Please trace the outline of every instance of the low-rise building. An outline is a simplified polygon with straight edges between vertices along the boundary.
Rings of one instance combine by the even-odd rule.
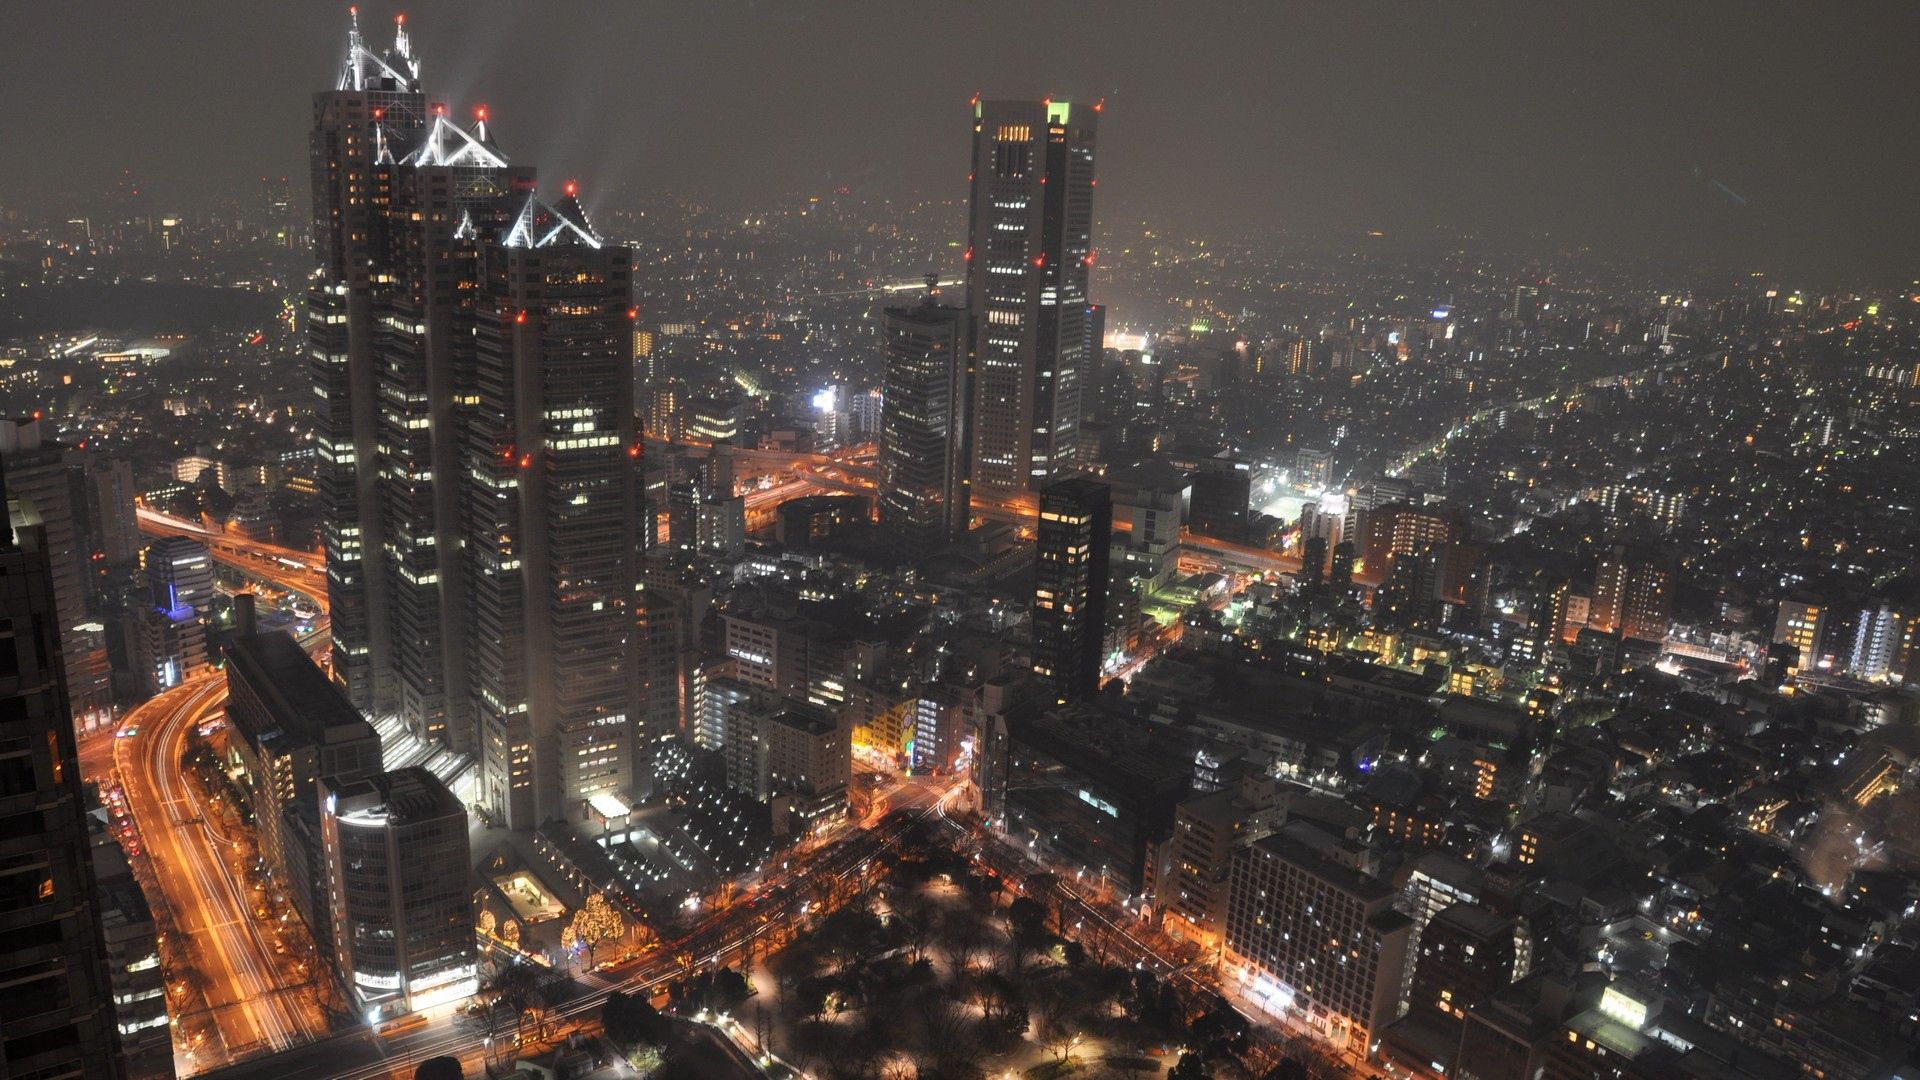
[[[428,769],[415,767],[354,779],[320,778],[321,828],[334,953],[340,974],[369,1023],[470,996],[478,987],[467,813],[459,801]]]
[[[288,632],[237,633],[227,649],[228,762],[253,813],[262,856],[325,955],[331,948],[319,828],[320,806],[314,781],[325,774],[343,781],[359,779],[381,771],[381,738]]]

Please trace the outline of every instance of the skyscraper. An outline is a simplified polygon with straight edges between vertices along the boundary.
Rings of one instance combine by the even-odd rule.
[[[1045,100],[976,102],[966,276],[973,370],[970,473],[973,489],[1001,494],[1042,487],[1066,469],[1075,453],[1080,423],[1082,386],[1090,369],[1087,282],[1095,257],[1091,239],[1095,140],[1099,106]]]
[[[641,537],[640,447],[633,423],[633,314],[627,250],[595,235],[570,186],[557,203],[539,197],[532,168],[510,163],[495,141],[485,107],[457,124],[444,104],[427,102],[402,20],[391,49],[375,54],[353,24],[337,89],[316,96],[313,150],[317,271],[310,297],[330,599],[334,616],[334,672],[355,707],[379,723],[393,718],[419,739],[444,745],[475,763],[476,801],[518,828],[573,815],[594,795],[619,796],[629,788],[638,684],[630,646]]]
[[[882,317],[886,367],[881,421],[879,507],[881,524],[920,553],[952,543],[967,527],[969,507],[966,467],[966,313],[961,309],[938,305],[936,291],[931,286],[924,301],[917,306],[885,308]]]
[[[78,727],[86,731],[110,721],[112,709],[111,674],[104,637],[91,603],[92,553],[103,544],[97,528],[91,527],[93,500],[88,497],[87,462],[82,450],[55,442],[52,422],[35,417],[21,420],[0,419],[0,457],[5,458],[9,488],[35,505],[47,533],[49,567],[53,579],[69,701]]]
[[[624,793],[632,784],[632,730],[639,717],[638,665],[629,648],[640,569],[641,448],[634,420],[631,362],[632,287],[628,248],[606,244],[592,231],[570,185],[555,206],[529,195],[502,239],[484,249],[485,279],[476,321],[475,400],[466,436],[469,667],[484,750],[481,801],[517,828],[584,814],[587,800]]]
[[[0,530],[0,748],[0,879],[0,970],[6,973],[5,993],[0,993],[0,1076],[115,1077],[125,1075],[114,1054],[115,1036],[103,939],[83,804],[77,749],[64,681],[48,531],[30,500],[8,501],[0,474],[0,506],[6,506],[8,527]]]
[[[396,150],[416,142],[430,120],[419,78],[420,67],[399,21],[393,48],[377,54],[364,43],[355,15],[349,34],[347,55],[334,89],[315,94],[310,153],[315,271],[308,292],[311,367],[319,400],[315,409],[324,546],[326,553],[334,677],[343,683],[355,708],[375,716],[393,711],[394,693],[391,677],[377,662],[389,654],[384,575],[367,563],[383,549],[383,525],[377,489],[379,433],[376,297],[388,276],[380,235],[384,230],[390,173],[375,167]]]
[[[1033,670],[1051,690],[1056,704],[1090,699],[1098,691],[1106,617],[1112,514],[1111,492],[1107,485],[1083,478],[1072,478],[1049,485],[1040,493],[1036,583],[1032,614]]]
[[[452,123],[444,106],[434,104],[432,120],[419,144],[394,161],[392,146],[376,167],[389,198],[377,261],[388,270],[388,284],[376,295],[376,370],[379,410],[378,486],[382,544],[368,571],[381,573],[388,652],[375,655],[375,664],[390,671],[394,710],[411,732],[471,755],[479,751],[468,704],[459,490],[460,427],[473,393],[473,325],[483,237],[506,223],[513,195],[533,189],[532,169],[510,166],[493,142],[484,106],[467,128]]]

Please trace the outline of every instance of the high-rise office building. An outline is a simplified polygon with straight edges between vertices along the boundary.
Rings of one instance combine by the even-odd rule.
[[[1183,466],[1191,464],[1192,480],[1189,525],[1192,530],[1203,535],[1238,543],[1246,542],[1249,536],[1251,517],[1252,467],[1250,462],[1236,458],[1223,451],[1191,462],[1176,461]]]
[[[629,649],[641,552],[641,448],[634,420],[630,349],[632,290],[628,248],[603,243],[591,228],[570,186],[554,206],[529,195],[505,236],[485,249],[486,278],[476,320],[475,401],[466,430],[468,657],[483,750],[480,801],[516,828],[583,815],[589,799],[623,794],[632,785],[631,726],[639,716],[637,665]]]
[[[1095,253],[1092,244],[1092,208],[1098,105],[1042,100],[975,103],[971,205],[966,269],[973,375],[969,429],[971,482],[975,490],[1002,494],[1042,487],[1068,468],[1077,449],[1083,384],[1090,371],[1087,284]]]
[[[111,674],[103,629],[95,619],[92,593],[92,554],[104,542],[93,525],[87,479],[90,464],[81,450],[55,442],[51,422],[37,417],[22,420],[0,419],[0,459],[4,459],[9,489],[34,504],[48,536],[48,552],[58,612],[59,632],[70,705],[78,728],[85,731],[110,722],[112,711]]]
[[[369,554],[368,574],[380,573],[387,651],[373,656],[392,692],[392,708],[411,733],[476,757],[479,751],[468,691],[459,484],[462,423],[474,397],[473,326],[485,239],[501,228],[535,183],[531,168],[511,166],[495,145],[484,106],[466,128],[450,121],[445,106],[434,105],[432,120],[418,144],[396,159],[375,162],[388,202],[374,260],[387,270],[387,283],[375,295],[379,457],[375,464],[381,525],[379,550]]]
[[[1050,689],[1056,704],[1084,700],[1098,692],[1105,632],[1112,518],[1111,490],[1106,484],[1083,478],[1071,478],[1049,485],[1040,494],[1035,593],[1032,614],[1032,669]]]
[[[334,87],[314,95],[309,157],[313,187],[313,282],[307,286],[307,328],[313,378],[320,403],[315,407],[328,607],[332,633],[332,670],[362,713],[387,713],[395,708],[392,678],[377,662],[387,656],[386,581],[371,562],[382,549],[382,515],[378,498],[378,451],[380,447],[376,303],[390,276],[383,242],[392,173],[378,166],[411,146],[430,122],[420,82],[420,64],[400,22],[392,48],[377,53],[364,41],[356,12],[348,32],[348,55]]]
[[[140,632],[135,644],[135,668],[144,688],[155,693],[177,685],[202,670],[211,659],[207,646],[207,627],[215,592],[211,553],[203,542],[186,537],[161,537],[151,542],[140,554],[141,572],[150,602],[140,612]]]
[[[557,203],[539,197],[532,168],[508,164],[483,107],[461,124],[420,89],[420,64],[400,24],[392,48],[376,54],[353,27],[337,89],[316,96],[313,150],[317,271],[310,299],[330,601],[334,622],[334,672],[355,707],[379,723],[396,717],[408,732],[474,761],[475,801],[518,828],[577,814],[593,796],[623,794],[632,782],[630,725],[638,718],[636,664],[627,656],[643,531],[632,368],[635,328],[627,250],[597,237],[569,187]]]
[[[930,287],[924,303],[909,307],[888,307],[883,313],[885,368],[880,441],[879,513],[882,526],[918,553],[943,547],[965,533],[969,515],[969,489],[966,476],[967,445],[965,423],[967,384],[966,312],[936,303],[937,291]]]
[[[142,570],[154,605],[168,610],[186,606],[203,619],[209,614],[215,595],[215,586],[211,555],[206,543],[187,537],[162,537],[154,540],[144,550],[141,557]]]
[[[0,1075],[22,1077],[123,1077],[116,1054],[105,947],[88,840],[76,741],[64,682],[50,544],[45,524],[29,500],[8,501],[4,473],[0,471],[0,506],[6,506],[8,528],[0,531],[0,915],[0,971],[5,971],[5,989],[0,994]]]
[[[372,563],[384,545],[378,486],[380,424],[376,300],[390,275],[383,243],[391,173],[382,163],[413,146],[430,122],[418,61],[400,23],[393,48],[377,54],[363,39],[355,16],[349,34],[347,55],[334,89],[316,94],[310,142],[312,230],[316,267],[308,292],[310,362],[318,398],[314,416],[319,454],[318,480],[327,568],[334,677],[343,683],[355,708],[373,715],[393,711],[395,691],[383,662],[390,650],[385,612],[385,578]]]

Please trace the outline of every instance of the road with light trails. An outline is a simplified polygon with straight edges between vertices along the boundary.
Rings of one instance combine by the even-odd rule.
[[[130,710],[122,717],[118,732],[134,734],[112,740],[112,758],[156,883],[201,977],[220,1046],[193,1047],[175,1063],[182,1076],[244,1056],[306,1043],[328,1032],[328,1022],[305,988],[307,977],[288,971],[288,959],[274,950],[225,854],[235,843],[208,822],[181,768],[189,737],[196,727],[221,713],[228,693],[223,672],[208,670]],[[328,637],[325,577],[316,554],[209,530],[195,524],[139,507],[139,526],[147,534],[188,536],[206,543],[214,560],[276,587],[308,598],[323,614],[300,640],[308,649],[325,649]]]
[[[246,894],[223,853],[234,844],[211,824],[179,767],[192,731],[222,710],[227,695],[224,674],[213,672],[197,676],[128,712],[123,724],[137,733],[115,740],[115,762],[150,865],[174,918],[173,932],[184,937],[200,976],[221,1046],[190,1048],[179,1070],[184,1076],[211,1063],[303,1043],[327,1031],[326,1019],[302,989],[290,990],[293,981],[262,933]]]
[[[208,529],[196,523],[138,507],[137,518],[140,531],[155,536],[182,536],[205,542],[214,561],[281,589],[307,597],[324,611],[327,595],[324,557],[320,554]]]
[[[690,931],[665,942],[631,964],[602,974],[567,979],[558,986],[549,1013],[551,1027],[597,1030],[599,1013],[610,991],[646,994],[661,984],[729,962],[759,938],[825,912],[817,892],[827,879],[850,884],[865,878],[879,856],[894,847],[922,823],[930,823],[961,790],[954,782],[945,781],[914,788],[907,805],[885,816],[877,826],[848,828],[843,835],[812,851],[790,857],[782,868],[769,871],[740,902],[706,916]],[[216,1080],[384,1080],[410,1077],[417,1063],[440,1054],[459,1057],[471,1075],[480,1075],[484,1033],[455,1016],[441,1013],[420,1028],[388,1038],[362,1028],[258,1062],[244,1063],[210,1074]]]

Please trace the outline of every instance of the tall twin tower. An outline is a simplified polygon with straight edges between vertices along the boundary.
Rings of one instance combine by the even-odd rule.
[[[883,315],[886,361],[879,499],[882,523],[922,550],[945,546],[966,530],[971,498],[1020,499],[1073,469],[1079,445],[1082,394],[1100,348],[1090,317],[1087,283],[1095,257],[1091,239],[1098,106],[1057,101],[975,101],[965,308],[940,306],[931,295],[919,307],[889,308]]]
[[[311,156],[316,264],[308,300],[335,675],[358,708],[472,759],[476,799],[496,821],[518,828],[583,817],[595,796],[628,797],[646,736],[631,645],[641,556],[641,442],[635,427],[630,359],[634,312],[628,250],[597,237],[568,184],[556,199],[541,196],[531,167],[511,164],[494,139],[484,107],[462,124],[422,92],[419,60],[399,19],[392,47],[376,52],[361,37],[356,11],[338,84],[315,96]]]

